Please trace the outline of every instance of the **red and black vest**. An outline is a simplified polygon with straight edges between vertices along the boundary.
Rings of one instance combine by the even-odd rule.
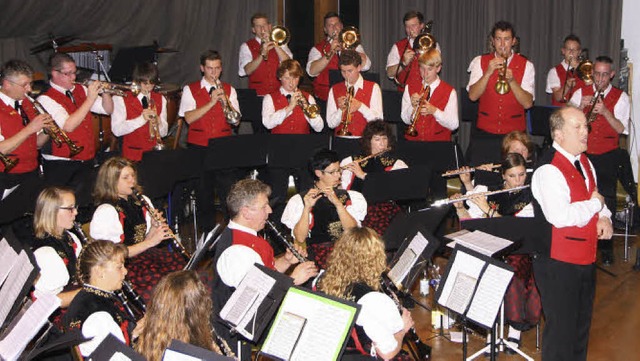
[[[402,84],[397,87],[397,90],[403,92],[405,84],[411,87],[415,87],[420,88],[422,84],[422,80],[419,69],[419,63],[417,57],[420,55],[416,53],[415,58],[411,61],[409,65],[398,72],[396,79]],[[403,53],[406,49],[411,49],[409,39],[405,38],[395,43],[397,48],[398,54],[400,58],[399,66],[401,66]]]
[[[566,95],[566,100],[571,99],[571,97],[576,90],[584,87],[585,85],[584,81],[580,78],[575,70],[567,76],[567,71],[561,62],[561,64],[556,65],[555,69],[560,81],[560,86],[562,90],[567,79],[575,79],[576,81],[574,87],[569,90]],[[552,106],[563,106],[566,104],[555,100],[552,94]]]
[[[412,141],[451,141],[451,131],[445,127],[438,123],[434,115],[420,115],[416,122],[416,129],[418,133],[416,137],[410,137],[405,134],[405,139]],[[437,88],[430,95],[429,102],[443,112],[450,98],[453,87],[441,80]],[[424,90],[421,82],[416,85],[409,85],[409,94],[421,94]]]
[[[494,89],[495,85],[498,80],[498,75],[499,71],[495,71],[491,75],[488,82],[487,87],[479,99],[479,106],[477,123],[477,127],[486,132],[496,134],[506,134],[514,130],[522,131],[526,131],[525,109],[517,100],[512,91],[502,95],[498,94]],[[521,85],[526,66],[527,59],[519,54],[514,54],[507,67],[512,70],[514,79]],[[495,57],[494,54],[484,54],[481,58],[481,67],[484,73],[487,71],[489,61]]]
[[[310,126],[300,105],[293,108],[292,113],[284,119],[282,123],[271,130],[272,134],[310,134]],[[277,91],[270,94],[272,99],[275,111],[288,107],[289,101],[286,96],[279,91]],[[308,102],[309,97],[308,93],[301,91],[302,94]]]
[[[591,130],[588,136],[588,149],[586,153],[600,155],[618,148],[619,144],[619,134],[611,126],[603,115],[598,114],[595,119],[591,124]],[[604,106],[613,114],[614,108],[619,99],[622,94],[622,90],[611,86],[611,89],[604,99]],[[594,86],[586,86],[582,88],[582,96],[592,96],[594,93]],[[588,106],[583,109],[585,115],[592,108]]]
[[[124,135],[122,147],[122,155],[126,158],[133,161],[141,161],[143,152],[152,150],[156,143],[155,138],[150,138],[150,123],[148,122],[142,126],[128,134]],[[123,99],[126,111],[126,122],[139,117],[142,114],[143,108],[139,98],[128,91]],[[156,112],[160,120],[162,109],[162,95],[153,91],[150,97],[156,105]]]
[[[596,213],[585,227],[578,227],[574,226],[557,228],[551,225],[551,240],[550,257],[556,260],[569,263],[581,265],[588,265],[596,261],[597,237],[597,222],[600,217]],[[595,187],[595,181],[590,164],[585,154],[580,155],[580,161],[583,171],[589,182],[589,188],[588,190],[585,181],[572,163],[564,156],[557,151],[550,163],[558,168],[564,176],[570,191],[570,199],[571,203],[589,200]]]
[[[328,101],[328,94],[330,89],[329,72],[331,70],[335,70],[339,69],[339,58],[336,51],[332,56],[329,61],[328,65],[314,78],[313,83],[314,94],[316,98],[324,101]],[[329,49],[330,49],[330,42],[326,39],[315,45],[315,47],[319,51],[322,56],[324,56],[323,51]]]
[[[95,156],[96,146],[92,116],[89,110],[79,125],[71,132],[66,132],[69,138],[79,147],[84,147],[84,149],[73,157],[70,157],[70,149],[64,142],[60,148],[52,143],[52,155],[71,159],[84,161],[93,159]],[[64,108],[69,115],[73,114],[87,99],[86,92],[82,86],[76,85],[72,91],[76,104],[73,103],[71,99],[64,94],[52,87],[44,95],[49,97]]]
[[[264,266],[270,269],[275,269],[275,262],[273,249],[269,243],[265,239],[246,232],[240,230],[232,229],[232,234],[233,240],[232,245],[242,245],[250,248],[260,255],[262,261]]]
[[[278,90],[281,84],[277,78],[276,73],[280,62],[275,47],[268,52],[267,61],[262,61],[258,67],[249,77],[249,89],[255,89],[258,96],[263,96]],[[254,59],[261,55],[261,44],[254,38],[246,42],[246,43]]]
[[[187,140],[188,143],[207,147],[209,139],[230,136],[232,133],[231,127],[226,121],[221,102],[217,102],[213,107],[200,118],[189,124],[189,128]],[[196,109],[204,106],[212,99],[206,88],[201,87],[200,81],[192,83],[188,85],[196,104]],[[231,87],[228,83],[223,83],[224,92],[229,96],[231,92]]]
[[[10,154],[5,154],[8,158],[18,161],[14,168],[7,173],[11,174],[16,174],[27,173],[33,171],[38,167],[37,134],[32,134],[15,149]],[[0,130],[5,140],[12,137],[25,128],[22,117],[16,109],[6,104],[0,100]],[[22,100],[22,107],[29,119],[33,119],[36,115],[33,105],[27,100]],[[4,171],[4,164],[0,162],[0,172]]]
[[[351,114],[351,121],[348,125],[348,129],[352,134],[354,136],[361,136],[367,124],[367,119],[358,111]],[[373,88],[375,83],[364,79],[362,88],[357,90],[354,96],[354,98],[361,102],[368,107],[370,106],[371,99]],[[333,94],[335,103],[338,104],[338,99],[343,96],[347,96],[347,90],[345,81],[333,85]],[[343,127],[342,121],[335,129],[336,136]],[[343,118],[346,116],[344,113]]]

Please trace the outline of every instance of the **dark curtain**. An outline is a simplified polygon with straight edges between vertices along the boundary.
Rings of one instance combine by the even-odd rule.
[[[506,20],[514,24],[516,34],[521,40],[520,51],[534,63],[536,74],[536,105],[548,105],[550,97],[545,92],[547,71],[562,60],[560,50],[564,37],[573,32],[581,38],[583,48],[589,48],[592,61],[597,55],[610,55],[614,60],[614,65],[619,63],[622,13],[622,0],[439,0],[360,0],[360,28],[363,46],[372,59],[372,71],[380,73],[383,88],[390,89],[394,86],[385,76],[386,57],[393,43],[406,36],[401,18],[408,10],[419,10],[425,15],[425,20],[434,20],[433,33],[442,48],[443,64],[441,78],[458,88],[466,85],[468,81],[467,67],[474,56],[487,52],[488,35],[493,24],[499,20]]]
[[[218,50],[221,54],[223,63],[223,80],[241,88],[246,87],[246,80],[237,77],[239,45],[251,37],[250,18],[254,12],[265,12],[275,24],[277,0],[69,0],[4,0],[0,16],[0,62],[15,58],[25,59],[39,71],[45,72],[49,51],[30,56],[29,48],[47,41],[50,33],[56,36],[74,36],[73,45],[86,42],[114,45],[113,57],[119,48],[151,45],[155,39],[160,46],[180,50],[176,53],[159,54],[159,70],[163,81],[181,85],[199,79],[199,54],[206,49]]]

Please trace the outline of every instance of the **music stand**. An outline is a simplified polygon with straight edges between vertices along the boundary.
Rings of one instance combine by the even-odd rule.
[[[392,123],[403,124],[400,117],[401,113],[402,99],[403,93],[398,91],[394,89],[395,90],[382,90],[383,106],[383,116],[386,122]],[[399,136],[397,140],[403,139],[404,141],[404,137]]]
[[[268,166],[271,168],[301,168],[306,169],[308,161],[317,149],[326,148],[330,148],[330,136],[326,134],[270,134],[268,140]]]
[[[253,168],[263,166],[267,164],[268,145],[268,134],[254,134],[252,135],[241,135],[210,139],[204,159],[203,170],[216,170],[242,168]]]
[[[502,136],[493,136],[481,137],[477,136],[472,138],[466,153],[466,158],[470,166],[477,166],[482,164],[491,163],[501,160]]]
[[[531,119],[530,124],[530,135],[542,136],[544,137],[543,148],[552,144],[550,128],[549,119],[551,115],[558,107],[552,106],[535,106],[528,110]]]
[[[392,200],[397,201],[425,199],[428,193],[431,173],[430,168],[423,166],[414,167],[386,172],[376,172],[368,174],[363,186],[362,193],[369,204]]]
[[[436,237],[422,225],[416,225],[410,232],[408,237],[404,240],[390,263],[390,270],[387,275],[394,284],[398,290],[403,291],[404,295],[413,298],[410,294],[404,292],[404,290],[410,290],[418,276],[426,266],[426,264],[432,257],[435,252],[440,246],[440,239]],[[431,309],[421,304],[421,306],[430,311]]]
[[[146,359],[140,354],[136,352],[133,348],[126,345],[121,341],[110,333],[109,333],[93,352],[88,356],[87,360],[106,360],[121,359],[125,357],[133,361],[145,361]]]
[[[144,185],[144,193],[152,199],[162,197],[170,193],[176,183],[182,181],[198,177],[200,174],[206,151],[198,148],[185,149],[150,151],[143,153],[142,161],[137,166],[137,172],[140,184]]]
[[[468,230],[479,230],[496,236],[514,241],[515,247],[510,249],[510,254],[533,254],[543,251],[541,229],[540,221],[534,217],[524,217],[505,216],[496,218],[482,218],[465,220],[461,221],[461,228]]]
[[[360,138],[349,138],[339,137],[334,135],[331,139],[331,145],[330,149],[338,153],[339,158],[341,159],[357,154],[361,153],[361,147]]]
[[[262,122],[262,115],[261,111],[262,107],[262,97],[259,97],[254,89],[236,89],[237,97],[243,120],[250,121],[252,125],[253,134],[265,134],[270,132],[264,126]]]
[[[36,176],[33,176],[26,179],[10,194],[4,199],[0,201],[0,224],[8,224],[28,214],[32,214],[34,211],[37,198],[39,194],[46,186],[43,180]],[[0,192],[0,198],[2,195]]]
[[[464,121],[468,121],[472,122],[474,129],[475,127],[478,111],[478,102],[472,102],[469,98],[468,93],[465,87],[461,87],[458,92],[460,108],[461,108],[460,116],[460,120]]]
[[[188,359],[189,360],[216,361],[232,361],[236,359],[220,355],[212,351],[190,344],[183,342],[179,340],[173,339],[170,344],[164,352],[162,357],[162,361],[176,361]]]
[[[153,45],[149,46],[131,47],[120,48],[114,59],[111,67],[108,73],[113,82],[120,83],[125,83],[131,81],[134,68],[138,63],[153,62],[155,58],[155,54],[157,46]]]
[[[416,230],[420,227],[426,231],[434,234],[449,211],[448,207],[430,208],[423,210],[397,215],[392,221],[382,237],[385,242],[386,251],[394,251],[400,248],[404,241],[410,236],[415,235]]]

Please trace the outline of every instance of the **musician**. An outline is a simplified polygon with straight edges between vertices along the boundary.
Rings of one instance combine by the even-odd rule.
[[[239,58],[238,75],[241,77],[249,76],[249,89],[254,89],[260,97],[278,90],[279,85],[276,73],[279,63],[285,60],[293,58],[291,51],[286,44],[279,46],[273,41],[269,39],[272,28],[272,26],[266,14],[262,13],[256,13],[251,18],[252,33],[256,36],[241,45],[239,53]]]
[[[38,298],[41,294],[53,294],[60,298],[62,308],[68,307],[72,300],[79,291],[76,275],[76,263],[83,246],[79,238],[69,230],[74,228],[74,223],[77,213],[77,208],[73,191],[67,188],[47,187],[37,197],[33,223],[35,236],[34,243],[32,247],[36,261],[40,270],[40,275],[35,284],[34,296]]]
[[[395,139],[389,125],[382,120],[377,120],[367,124],[360,140],[362,152],[358,155],[350,156],[342,160],[340,165],[343,170],[341,178],[341,188],[361,192],[368,174],[409,168],[406,163],[396,157],[393,151],[395,144]],[[379,234],[383,234],[393,217],[403,210],[395,202],[388,201],[368,205],[366,215],[362,224],[375,230]]]
[[[76,83],[77,67],[72,57],[65,53],[54,53],[49,60],[51,88],[38,98],[38,100],[60,128],[79,147],[85,148],[71,158],[69,146],[63,143],[61,147],[51,144],[51,154],[43,154],[44,160],[44,171],[47,182],[54,185],[63,185],[78,186],[85,180],[84,175],[93,168],[96,152],[95,131],[91,112],[105,115],[113,113],[113,102],[111,94],[103,92],[104,86],[100,81],[93,81],[88,87]]]
[[[113,157],[106,161],[99,169],[94,192],[94,200],[97,207],[93,215],[90,225],[90,234],[93,239],[100,239],[126,245],[128,249],[128,255],[127,266],[129,270],[131,282],[135,289],[147,302],[150,298],[152,289],[163,275],[170,272],[184,267],[185,261],[177,250],[169,251],[167,247],[157,247],[162,241],[171,237],[171,231],[157,209],[147,210],[133,194],[133,188],[138,188],[136,172],[132,163],[125,158]],[[149,212],[156,212],[159,221],[153,220]],[[143,196],[147,203],[153,207],[151,202],[147,197]]]
[[[351,120],[347,127],[349,132],[355,137],[361,136],[366,123],[378,119],[383,119],[382,97],[381,89],[377,83],[366,80],[364,80],[360,73],[363,68],[361,56],[354,50],[345,50],[340,53],[339,67],[342,75],[345,81],[335,84],[329,92],[329,98],[327,106],[327,123],[330,128],[334,128],[337,135],[345,126],[347,106],[347,100],[351,98],[349,109],[351,116]],[[353,87],[354,97],[348,97],[348,89]]]
[[[491,43],[494,50],[494,54],[485,54],[474,58],[469,66],[470,77],[467,89],[471,101],[479,101],[479,106],[477,122],[477,129],[482,132],[492,134],[505,134],[514,130],[526,131],[525,110],[533,105],[535,90],[535,72],[533,64],[523,56],[512,51],[516,43],[516,33],[511,23],[504,21],[498,21],[491,30]],[[508,93],[501,95],[496,92],[495,86],[504,71],[504,79],[511,89]],[[507,58],[507,69],[503,69],[505,58]]]
[[[402,307],[400,314],[393,299],[380,292],[381,275],[386,268],[386,258],[384,244],[381,238],[372,229],[355,227],[345,231],[340,238],[336,241],[334,250],[329,257],[326,271],[318,284],[318,289],[326,294],[348,300],[354,300],[361,306],[361,310],[356,321],[356,332],[351,334],[345,355],[358,354],[367,356],[373,354],[385,360],[392,359],[400,354],[405,334],[413,327],[414,322],[409,311]]]
[[[9,159],[18,162],[9,172],[5,173],[5,164],[0,162],[0,192],[13,187],[23,182],[28,178],[37,178],[38,158],[38,149],[48,141],[49,137],[41,130],[53,121],[49,115],[37,115],[30,101],[24,98],[31,90],[31,84],[33,77],[33,70],[30,65],[21,60],[10,60],[3,64],[0,74],[2,87],[0,89],[0,152]],[[1,193],[0,199],[4,197]]]
[[[583,153],[587,150],[588,130],[585,115],[577,108],[569,106],[555,111],[550,118],[551,135],[554,141],[552,150],[540,161],[542,165],[533,173],[532,188],[536,216],[544,214],[544,219],[540,219],[542,235],[538,256],[534,260],[534,271],[545,315],[542,355],[544,360],[586,360],[589,330],[595,290],[596,239],[610,239],[612,235],[611,213],[606,204],[604,198],[597,190],[596,173],[591,162]]]
[[[95,350],[108,334],[111,334],[127,345],[131,345],[131,341],[137,332],[135,320],[122,311],[122,304],[115,299],[114,291],[120,290],[127,273],[124,262],[127,255],[127,248],[123,245],[101,240],[97,240],[87,245],[83,250],[80,256],[78,266],[78,278],[82,286],[81,290],[72,301],[67,312],[63,317],[63,323],[66,330],[80,329],[84,337],[92,339],[79,345],[79,349],[83,357],[88,356]]]
[[[609,210],[616,210],[616,189],[618,177],[631,199],[636,199],[637,192],[631,169],[629,154],[624,150],[619,148],[619,134],[628,134],[628,124],[630,116],[630,103],[629,96],[622,90],[611,85],[611,80],[616,75],[612,59],[607,56],[598,56],[594,63],[594,84],[576,90],[570,100],[571,104],[579,107],[587,115],[593,107],[592,115],[596,119],[590,124],[591,130],[588,136],[588,146],[586,152],[595,169],[598,176],[599,185],[598,189],[605,198]],[[609,265],[614,262],[612,240],[601,241],[602,259],[604,264]],[[597,90],[601,90],[604,96],[595,100],[593,98]]]
[[[111,129],[114,135],[122,138],[122,156],[132,161],[140,161],[144,152],[154,149],[158,144],[157,140],[167,135],[168,128],[167,117],[167,102],[163,95],[153,90],[158,81],[158,69],[153,63],[140,63],[133,70],[133,82],[140,86],[140,91],[137,95],[127,90],[124,97],[117,96],[113,97],[114,111],[111,117]]]
[[[212,303],[209,292],[195,271],[182,271],[171,272],[163,277],[155,288],[145,316],[145,325],[134,348],[149,361],[161,361],[164,351],[174,339],[213,351],[219,354],[223,354],[214,341],[215,334],[211,325]]]
[[[282,215],[281,222],[292,230],[295,241],[300,244],[306,244],[310,259],[316,262],[320,268],[325,268],[326,259],[332,248],[335,240],[339,238],[343,231],[360,225],[366,214],[367,203],[361,193],[354,191],[348,191],[339,188],[341,180],[341,169],[337,153],[331,150],[323,149],[318,151],[310,158],[308,166],[309,171],[314,180],[313,187],[290,198]]]
[[[270,187],[258,180],[243,179],[233,185],[228,196],[227,203],[231,219],[221,238],[215,245],[213,261],[214,267],[214,278],[212,290],[213,307],[218,312],[222,309],[235,289],[254,263],[260,264],[283,273],[295,265],[290,275],[293,279],[295,285],[300,285],[304,283],[310,278],[316,276],[318,271],[313,262],[306,262],[299,264],[297,260],[289,250],[282,256],[275,257],[273,249],[267,241],[257,235],[258,231],[262,230],[271,211],[269,204]],[[230,332],[226,325],[220,318],[216,317],[214,326],[218,334],[226,340],[237,355],[237,338],[231,336]],[[245,342],[242,347],[242,360],[249,359],[251,354],[249,346]]]
[[[325,37],[321,42],[316,44],[309,52],[306,70],[310,77],[315,78],[313,82],[314,95],[319,99],[319,103],[324,103],[328,102],[330,89],[329,70],[339,70],[339,58],[343,49],[341,43],[339,36],[343,28],[343,23],[340,15],[335,12],[327,12],[324,17],[324,31]],[[358,44],[354,49],[361,59],[362,66],[361,71],[368,71],[371,66],[371,60],[366,54],[361,44]],[[323,110],[326,107],[322,106]]]
[[[584,86],[584,82],[580,77],[576,69],[580,62],[581,46],[581,42],[578,36],[571,34],[564,39],[561,51],[563,58],[562,62],[549,70],[547,77],[546,92],[552,95],[552,105],[557,106],[561,106],[569,100],[574,92]]]
[[[421,82],[410,82],[405,88],[403,95],[401,117],[405,124],[412,126],[414,111],[419,105],[419,114],[415,124],[416,136],[411,136],[405,133],[405,139],[419,141],[451,141],[451,132],[457,129],[459,125],[457,92],[452,86],[440,79],[438,74],[442,68],[441,52],[436,49],[430,49],[418,58]]]
[[[404,14],[403,21],[405,32],[407,37],[400,40],[395,43],[388,54],[386,66],[387,76],[398,84],[398,91],[404,91],[407,85],[411,85],[420,86],[420,73],[416,61],[419,55],[414,50],[414,41],[418,35],[423,34],[425,30],[424,16],[420,11],[411,10]],[[440,51],[440,45],[436,44],[437,51]]]

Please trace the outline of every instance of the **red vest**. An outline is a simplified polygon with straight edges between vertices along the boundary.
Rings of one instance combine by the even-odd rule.
[[[365,117],[358,110],[357,112],[352,113],[350,125],[348,125],[348,129],[352,134],[354,136],[361,136],[365,127],[366,127],[367,121]],[[373,88],[375,83],[370,81],[364,80],[362,89],[357,90],[354,96],[354,98],[358,100],[369,108],[370,104]],[[336,84],[332,87],[333,91],[334,100],[338,105],[338,98],[347,95],[346,83],[344,81]],[[343,126],[341,122],[335,129],[336,136]],[[343,114],[343,118],[347,115]]]
[[[328,101],[328,94],[330,89],[329,74],[329,70],[335,70],[339,69],[339,58],[335,52],[330,59],[328,65],[314,78],[313,83],[314,94],[316,98],[324,101]],[[315,45],[315,48],[319,51],[322,56],[324,56],[323,49],[326,50],[330,49],[329,43],[325,38],[323,41]]]
[[[276,74],[280,61],[275,48],[268,51],[268,57],[266,62],[263,60],[258,67],[249,77],[249,88],[256,90],[257,95],[262,96],[278,90],[280,86],[280,83],[276,76]],[[254,59],[261,55],[261,44],[254,38],[246,42],[253,58]]]
[[[155,138],[150,138],[150,124],[147,122],[142,126],[128,134],[124,135],[122,147],[122,155],[126,158],[133,161],[141,161],[143,152],[152,150],[156,143]],[[138,117],[142,114],[143,109],[140,99],[128,91],[123,99],[126,111],[126,121],[132,120]],[[155,104],[159,120],[162,110],[162,95],[152,91],[151,98]]]
[[[275,269],[275,262],[273,249],[267,241],[262,238],[240,230],[232,229],[233,245],[242,245],[250,248],[260,255],[262,261],[265,267],[271,269]]]
[[[575,91],[585,86],[584,81],[578,76],[577,71],[575,71],[567,77],[567,71],[563,65],[564,64],[558,64],[555,68],[557,74],[560,80],[560,85],[561,89],[563,88],[566,80],[572,78],[576,80],[575,86],[567,92],[566,99],[569,100]],[[563,106],[566,104],[561,102],[556,101],[552,94],[552,105],[557,106]]]
[[[414,86],[418,88],[422,87],[422,80],[419,69],[419,64],[418,60],[419,54],[416,53],[414,59],[410,62],[409,66],[399,71],[396,80],[403,83],[397,87],[397,90],[403,92],[405,85]],[[399,66],[402,61],[402,52],[406,49],[410,49],[409,39],[405,38],[395,43],[400,59]]]
[[[272,134],[310,134],[310,127],[302,109],[300,106],[296,106],[288,117],[286,117],[282,123],[271,130]],[[288,106],[289,102],[285,96],[279,91],[277,91],[270,94],[273,101],[274,109],[277,111]],[[308,101],[309,97],[308,93],[301,91],[303,95]]]
[[[230,125],[226,121],[221,103],[217,102],[213,107],[200,118],[189,124],[187,143],[194,144],[201,146],[208,146],[209,139],[230,136],[232,133]],[[188,85],[196,104],[197,109],[207,104],[211,99],[207,89],[200,86],[200,81],[192,83]],[[231,92],[231,87],[228,83],[223,83],[224,92],[229,96]]]
[[[551,248],[550,255],[553,259],[564,262],[581,265],[588,265],[596,261],[597,237],[597,224],[599,217],[596,213],[585,227],[578,227],[574,226],[557,228],[551,225]],[[571,203],[589,200],[595,187],[595,180],[593,176],[592,169],[585,154],[580,155],[580,161],[583,171],[589,182],[589,190],[587,188],[584,180],[575,167],[568,159],[557,151],[550,163],[560,170],[564,177],[570,190],[570,199]]]
[[[519,104],[512,92],[502,95],[498,94],[494,89],[496,83],[498,79],[498,71],[495,71],[490,77],[486,89],[479,99],[479,106],[477,124],[478,128],[489,133],[498,134],[506,134],[515,130],[522,131],[526,130],[525,110],[523,106]],[[514,54],[507,68],[512,70],[514,79],[521,84],[524,75],[527,59],[518,54]],[[481,58],[481,67],[484,73],[487,71],[489,61],[494,58],[494,54],[484,54]]]
[[[433,115],[428,115],[426,116],[420,115],[416,123],[416,129],[419,134],[415,137],[410,137],[405,134],[405,139],[412,141],[451,141],[451,131],[439,124]],[[435,91],[431,93],[429,101],[434,106],[443,111],[448,103],[453,87],[441,80]],[[421,82],[417,85],[411,84],[409,86],[409,94],[420,93],[424,90]]]
[[[70,153],[69,147],[64,142],[60,148],[52,143],[52,155],[71,159],[84,161],[93,159],[95,155],[95,140],[92,116],[91,112],[87,112],[86,116],[76,128],[71,132],[66,132],[69,138],[78,146],[85,147],[82,151],[73,157],[69,157]],[[84,88],[77,84],[73,89],[72,94],[76,102],[75,106],[69,97],[52,87],[44,95],[48,96],[53,100],[64,108],[69,115],[73,113],[86,101],[87,97]]]
[[[591,130],[588,136],[588,145],[587,154],[597,154],[595,155],[603,154],[618,148],[619,144],[619,135],[611,126],[604,116],[598,114],[595,119],[591,124]],[[604,99],[604,106],[613,114],[614,108],[619,99],[622,94],[622,90],[611,86],[611,89]],[[582,88],[582,96],[590,96],[594,94],[594,90],[593,86],[586,86]],[[583,109],[585,114],[589,112],[590,107],[588,106]]]
[[[38,165],[37,137],[35,133],[32,134],[15,149],[9,154],[5,154],[8,158],[19,161],[12,170],[7,173],[12,174],[18,174],[30,172],[36,169]],[[21,115],[12,107],[7,105],[0,99],[0,130],[5,140],[13,136],[25,128]],[[31,120],[36,116],[33,106],[27,99],[22,101],[22,107]],[[4,172],[5,166],[0,162],[0,172]]]

